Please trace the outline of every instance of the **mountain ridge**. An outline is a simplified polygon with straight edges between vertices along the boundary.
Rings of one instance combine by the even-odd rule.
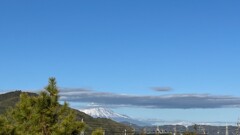
[[[119,123],[110,119],[104,118],[94,118],[78,110],[74,109],[70,108],[75,111],[77,116],[77,120],[82,121],[82,120],[87,124],[87,128],[85,132],[85,134],[91,134],[92,131],[98,128],[103,128],[101,129],[105,130],[105,135],[114,135],[112,134],[120,135],[125,129],[128,131],[132,131],[132,129],[131,127],[121,123]],[[13,91],[1,94],[0,95],[0,115],[5,113],[4,112],[9,108],[12,107],[14,107],[16,103],[20,100],[20,94],[25,93],[26,93],[31,96],[36,96],[39,94],[28,92],[24,92],[20,90],[16,90],[18,91]]]
[[[149,123],[142,121],[132,118],[129,116],[122,114],[117,113],[108,108],[100,107],[91,107],[93,108],[82,109],[78,109],[81,111],[95,118],[106,118],[111,119],[118,122],[123,123],[126,125],[127,122],[128,124],[129,125],[134,124],[140,126],[147,126],[152,124],[150,123]]]

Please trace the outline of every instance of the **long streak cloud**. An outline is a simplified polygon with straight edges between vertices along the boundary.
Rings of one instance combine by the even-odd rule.
[[[119,107],[126,106],[131,106],[149,108],[172,108],[181,109],[204,108],[236,108],[240,107],[240,97],[229,96],[225,95],[217,96],[219,95],[201,94],[176,94],[170,95],[148,96],[131,95],[123,94],[119,94],[104,92],[98,92],[90,90],[82,89],[62,89],[60,93],[61,98],[59,98],[63,101],[76,102],[93,103],[96,103],[100,105],[109,106]]]

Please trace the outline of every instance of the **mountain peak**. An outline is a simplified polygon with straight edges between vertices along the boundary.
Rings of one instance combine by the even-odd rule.
[[[96,107],[98,108],[81,109],[79,110],[95,118],[105,118],[114,119],[123,118],[127,119],[129,118],[128,116],[116,113],[109,109],[101,107]]]

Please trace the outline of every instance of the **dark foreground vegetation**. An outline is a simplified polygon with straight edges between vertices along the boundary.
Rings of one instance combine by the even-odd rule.
[[[129,127],[124,125],[113,121],[108,119],[97,118],[93,118],[79,111],[69,108],[67,103],[65,101],[64,105],[60,105],[58,101],[59,99],[59,91],[57,87],[55,78],[50,78],[48,84],[43,91],[38,94],[18,91],[8,93],[0,95],[0,135],[77,135],[85,131],[85,135],[97,134],[101,135],[104,131],[106,135],[123,134],[125,129],[129,132],[133,130]]]

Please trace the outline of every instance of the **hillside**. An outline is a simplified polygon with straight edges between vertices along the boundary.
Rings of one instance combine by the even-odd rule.
[[[91,133],[91,131],[95,129],[100,127],[104,129],[105,131],[105,135],[117,135],[123,133],[125,129],[128,131],[132,131],[132,129],[124,124],[118,123],[112,120],[104,118],[94,118],[84,113],[74,109],[75,112],[76,110],[78,120],[83,120],[87,125],[88,126],[86,131],[85,134],[87,135]],[[12,107],[18,102],[20,98],[20,93],[21,95],[22,91],[15,91],[13,92],[9,92],[4,94],[0,94],[0,114],[4,113],[5,112],[7,108]],[[27,93],[32,96],[37,96],[37,94],[35,93]]]
[[[18,90],[18,91],[9,92],[4,94],[0,94],[0,114],[4,113],[5,112],[7,108],[12,107],[18,102],[20,98],[19,97],[22,92],[23,91]],[[37,96],[37,94],[35,93],[24,92],[27,93],[29,95],[33,96]]]

